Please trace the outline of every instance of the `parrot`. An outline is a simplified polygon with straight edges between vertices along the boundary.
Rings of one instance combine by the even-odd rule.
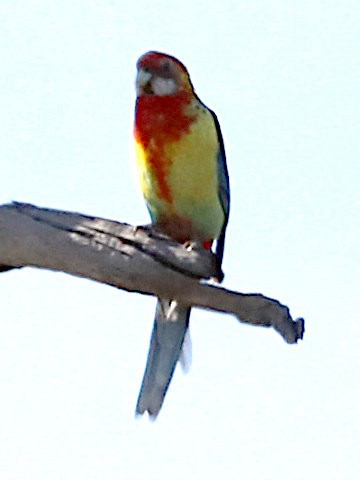
[[[151,218],[151,224],[176,241],[185,244],[198,242],[209,251],[216,241],[215,253],[220,271],[224,252],[225,236],[229,216],[230,202],[229,176],[226,162],[224,144],[218,120],[214,112],[205,106],[196,94],[187,69],[176,57],[156,51],[151,51],[142,55],[137,61],[136,94],[134,133],[136,160],[141,189]],[[186,365],[186,349],[190,315],[190,307],[180,304],[174,299],[158,299],[146,366],[136,407],[136,415],[143,415],[146,411],[151,419],[155,419],[159,413],[178,361]]]

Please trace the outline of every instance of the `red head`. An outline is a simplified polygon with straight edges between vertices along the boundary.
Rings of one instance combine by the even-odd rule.
[[[164,96],[175,95],[181,92],[189,92],[193,93],[193,87],[190,80],[189,75],[184,65],[174,57],[160,52],[150,51],[141,56],[137,63],[137,67],[138,71],[136,81],[137,96],[149,95]]]

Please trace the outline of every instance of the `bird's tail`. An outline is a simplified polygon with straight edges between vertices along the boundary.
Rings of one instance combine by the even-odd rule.
[[[185,336],[189,326],[190,308],[180,305],[173,301],[158,299],[146,366],[136,408],[136,414],[142,414],[147,411],[152,418],[156,418],[160,410],[176,366],[182,351]]]

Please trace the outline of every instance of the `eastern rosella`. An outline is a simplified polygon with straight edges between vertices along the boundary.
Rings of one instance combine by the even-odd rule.
[[[140,57],[137,63],[135,123],[134,130],[137,161],[143,195],[153,223],[178,242],[200,241],[208,250],[216,239],[216,253],[220,266],[223,257],[225,234],[228,221],[230,200],[228,173],[222,136],[216,115],[201,102],[195,93],[186,68],[179,60],[167,54],[156,52],[149,52]],[[148,411],[150,416],[156,417],[161,407],[184,343],[184,338],[189,326],[190,308],[178,304],[174,301],[158,299],[146,368],[136,408],[137,415]]]

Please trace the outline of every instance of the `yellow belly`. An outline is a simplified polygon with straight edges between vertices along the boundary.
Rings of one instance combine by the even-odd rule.
[[[171,201],[166,200],[159,195],[158,180],[153,167],[149,161],[149,154],[140,144],[136,143],[137,160],[142,190],[153,222],[160,223],[169,222],[173,218],[180,228],[182,219],[184,219],[184,228],[189,228],[189,239],[209,240],[218,238],[224,222],[224,213],[219,199],[218,190],[217,160],[219,147],[218,138],[212,115],[203,106],[197,113],[197,121],[192,123],[190,131],[181,137],[178,141],[166,144],[163,153],[166,160],[166,181],[171,192]]]

